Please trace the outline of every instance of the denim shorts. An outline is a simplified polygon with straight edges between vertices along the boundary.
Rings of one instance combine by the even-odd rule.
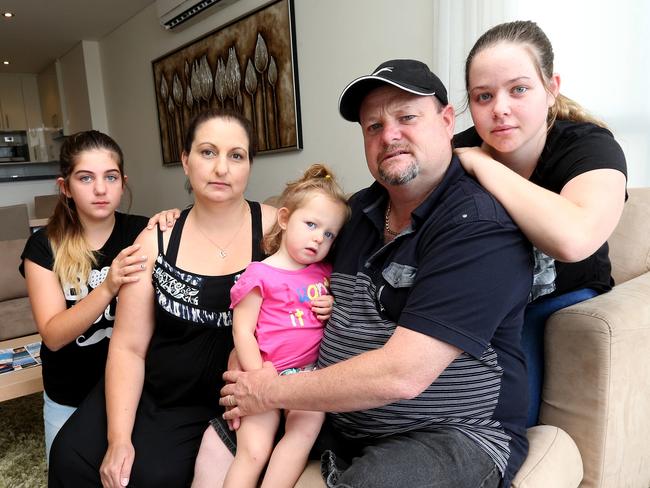
[[[44,426],[44,433],[46,457],[46,461],[49,461],[49,455],[52,443],[58,432],[72,414],[76,411],[76,407],[69,406],[60,404],[54,401],[43,391],[43,396],[44,402],[43,406]]]
[[[228,426],[227,421],[220,417],[217,417],[210,420],[210,424],[224,444],[233,455],[234,456],[236,452],[236,445],[237,441],[236,436],[236,431],[231,431]],[[284,426],[285,420],[283,415],[281,417],[278,428],[275,435],[274,445],[277,444],[284,434],[285,430]]]
[[[497,488],[501,482],[501,473],[490,457],[472,440],[457,429],[442,427],[429,431],[413,431],[382,438],[366,439],[349,439],[335,432],[330,424],[326,423],[312,453],[321,449],[321,472],[328,488],[392,488],[399,486],[414,488]]]
[[[289,368],[285,369],[278,374],[282,376],[294,374],[304,372],[308,372],[315,371],[317,368],[315,363],[312,363],[306,366],[294,368]]]
[[[227,421],[220,417],[217,417],[210,420],[210,424],[224,444],[234,456],[235,455],[236,449],[236,432],[229,429]],[[316,365],[313,363],[300,368],[289,368],[282,371],[279,375],[288,375],[308,371],[312,371],[316,369]],[[284,433],[284,418],[282,417],[279,427],[276,433],[275,442],[276,444]]]
[[[234,457],[236,451],[236,432],[229,429],[227,421],[220,417],[216,417],[210,420],[210,424],[216,432],[219,437]]]

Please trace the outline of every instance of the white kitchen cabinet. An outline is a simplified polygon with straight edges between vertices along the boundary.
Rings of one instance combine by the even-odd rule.
[[[22,80],[20,74],[2,74],[0,77],[0,130],[27,130],[27,121],[25,111]]]
[[[28,74],[0,74],[0,130],[25,130],[32,128],[41,127],[43,123],[36,75]]]
[[[21,78],[23,94],[24,110],[26,122],[26,127],[29,129],[38,128],[43,126],[43,120],[39,92],[36,75],[28,74],[22,74]]]
[[[62,127],[63,118],[59,90],[59,84],[57,78],[56,65],[54,62],[37,75],[37,88],[39,96],[42,120],[45,127],[57,128]]]

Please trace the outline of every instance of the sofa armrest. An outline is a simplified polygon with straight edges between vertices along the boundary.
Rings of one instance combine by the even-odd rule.
[[[540,417],[541,423],[560,427],[574,439],[581,453],[585,473],[582,487],[648,486],[650,482],[650,465],[647,461],[647,454],[650,449],[650,370],[648,364],[650,356],[650,273],[646,273],[616,287],[610,292],[554,313],[547,322],[545,337],[545,376]]]

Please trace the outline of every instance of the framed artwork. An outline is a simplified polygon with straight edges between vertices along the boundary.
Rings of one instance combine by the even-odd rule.
[[[258,154],[302,149],[302,144],[293,5],[293,0],[278,0],[267,4],[157,59],[152,62],[162,153],[163,165],[179,164],[185,130],[191,118],[206,108],[227,108],[244,114],[253,124],[257,137]]]

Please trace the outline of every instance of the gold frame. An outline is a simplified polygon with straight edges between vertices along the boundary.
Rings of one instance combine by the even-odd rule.
[[[193,115],[207,108],[223,107],[239,111],[252,121],[257,135],[258,154],[302,149],[301,122],[300,118],[293,0],[276,0],[152,61],[152,65],[159,124],[163,165],[179,164],[184,133]]]

